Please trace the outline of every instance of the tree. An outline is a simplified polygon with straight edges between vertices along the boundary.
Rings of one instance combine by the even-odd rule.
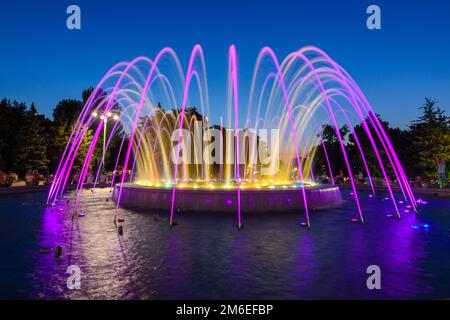
[[[414,165],[418,175],[422,175],[427,179],[437,179],[437,159],[442,159],[447,162],[450,161],[450,118],[446,116],[444,111],[437,106],[437,101],[430,98],[425,98],[425,102],[421,108],[423,112],[419,119],[412,122],[410,126],[412,141],[414,148],[414,153],[412,154]]]
[[[25,121],[26,109],[27,109],[25,104],[15,101],[11,101],[5,98],[0,103],[0,168],[4,170],[14,171],[14,166],[16,155],[20,147],[18,144],[18,136]]]
[[[345,163],[339,138],[334,127],[330,125],[324,125],[322,129],[321,136],[325,146],[329,159],[331,165],[333,174],[337,175],[341,169],[346,175],[348,171]],[[328,170],[323,170],[328,167],[328,165],[322,145],[319,145],[316,152],[316,157],[314,163],[315,171],[328,174]],[[339,131],[344,144],[347,139],[347,137],[350,131],[348,127],[345,125],[339,129]]]
[[[17,144],[20,147],[17,153],[15,161],[15,168],[22,172],[28,169],[46,170],[49,162],[46,155],[47,141],[47,136],[44,124],[45,117],[38,115],[35,105],[32,103],[29,110],[26,112],[24,124],[19,132]]]
[[[382,177],[382,173],[380,169],[380,165],[375,153],[373,146],[362,124],[359,124],[354,127],[354,133],[350,134],[349,139],[349,144],[347,145],[350,161],[355,168],[364,172],[365,172],[364,164],[358,147],[356,143],[355,135],[359,142],[371,175],[375,177]],[[410,176],[413,172],[412,163],[410,155],[411,151],[410,135],[408,131],[390,127],[389,122],[382,120],[379,114],[376,115],[394,148],[399,159],[403,167]],[[372,125],[370,119],[365,119],[366,124],[368,125],[369,131],[375,143],[378,152],[389,177],[394,178],[395,174],[384,149],[384,147]]]
[[[61,125],[65,123],[75,123],[82,109],[83,105],[81,101],[73,99],[62,99],[58,104],[53,110],[53,120],[56,125]]]

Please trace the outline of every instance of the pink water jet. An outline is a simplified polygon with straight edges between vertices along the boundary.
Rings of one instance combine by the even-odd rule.
[[[92,112],[109,112],[114,108],[121,113],[120,119],[108,132],[105,154],[115,134],[122,134],[119,150],[115,158],[111,185],[116,203],[115,215],[119,212],[124,189],[128,203],[130,195],[141,187],[167,199],[166,189],[170,190],[170,198],[164,206],[152,201],[152,206],[169,211],[169,223],[173,226],[178,191],[184,200],[187,194],[207,204],[217,200],[236,213],[238,227],[242,228],[242,214],[252,210],[260,211],[260,207],[252,204],[253,199],[261,199],[257,193],[267,195],[276,205],[267,200],[267,210],[289,210],[288,204],[296,203],[294,208],[304,210],[306,227],[311,228],[309,208],[320,207],[319,194],[340,191],[335,185],[331,161],[321,131],[324,124],[333,127],[348,175],[355,204],[359,222],[364,223],[363,209],[359,200],[358,187],[353,178],[352,167],[340,129],[342,125],[348,126],[354,137],[372,193],[376,193],[365,153],[353,128],[360,123],[369,141],[388,191],[393,208],[400,219],[397,203],[404,201],[416,211],[417,204],[401,164],[382,126],[362,92],[348,73],[325,53],[316,47],[306,47],[292,53],[280,62],[271,48],[263,48],[257,58],[252,78],[246,117],[241,117],[242,103],[239,92],[238,54],[235,46],[230,46],[228,64],[227,103],[215,102],[215,112],[210,112],[206,65],[202,46],[196,45],[191,53],[185,73],[174,49],[164,47],[153,60],[145,57],[139,57],[130,62],[120,62],[110,69],[97,85],[78,118],[63,153],[47,198],[48,203],[52,204],[65,192],[79,157],[83,159],[75,191],[77,195],[74,207],[79,206],[79,198],[92,169],[96,170],[94,186],[97,182],[103,163],[92,162],[103,130],[103,122],[98,123],[90,116]],[[203,160],[193,168],[185,163],[180,164],[187,156],[180,157],[180,151],[185,151],[182,130],[191,130],[195,115],[192,110],[193,105],[198,106],[205,132],[210,132],[209,122],[216,122],[219,129],[220,152],[226,155],[233,154],[233,163],[209,164]],[[252,162],[248,142],[240,143],[240,132],[261,129],[278,130],[281,143],[270,144],[257,135],[258,143],[266,145],[266,153],[272,155],[273,150],[281,149],[275,173],[270,178],[261,172],[268,166],[261,161]],[[313,166],[317,148],[323,150],[331,182],[331,186],[317,186],[318,175]],[[404,200],[396,200],[387,171],[387,166],[394,173]],[[93,139],[86,153],[81,154],[81,145],[86,134],[93,130]],[[376,143],[381,145],[388,161],[382,158]],[[226,138],[224,131],[234,129],[234,136]],[[340,195],[327,197],[338,204]],[[223,147],[224,141],[230,143],[234,142],[231,147]],[[175,151],[175,163],[171,162],[172,152]],[[208,194],[221,195],[209,199]],[[118,172],[121,177],[118,184],[116,180]],[[132,185],[126,185],[127,175]],[[161,110],[160,103],[169,110]],[[226,103],[223,114],[220,107]],[[169,140],[174,133],[177,139]],[[201,146],[211,145],[212,141]]]

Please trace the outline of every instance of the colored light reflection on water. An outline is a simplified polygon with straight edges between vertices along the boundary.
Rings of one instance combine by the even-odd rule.
[[[236,190],[239,188],[242,190],[276,190],[298,188],[306,187],[305,188],[318,186],[318,183],[308,182],[302,183],[288,180],[284,181],[282,180],[278,181],[263,181],[265,180],[256,181],[240,180],[239,186],[235,181],[229,182],[214,180],[206,180],[197,179],[188,181],[185,180],[175,184],[176,188],[183,189],[187,189],[218,190]],[[136,180],[133,184],[144,187],[170,189],[174,186],[174,182],[165,180],[158,181]]]
[[[313,228],[308,232],[301,214],[274,213],[258,215],[244,212],[245,226],[240,232],[235,229],[235,216],[231,214],[181,213],[177,216],[177,228],[167,228],[168,212],[145,213],[121,209],[120,215],[124,217],[123,236],[119,235],[113,223],[114,203],[105,199],[111,196],[108,189],[94,192],[84,191],[81,197],[80,206],[86,216],[80,217],[71,211],[71,203],[59,202],[52,208],[41,205],[45,200],[45,194],[20,195],[0,198],[0,210],[5,228],[0,237],[0,247],[2,258],[0,277],[0,298],[81,299],[195,299],[199,298],[250,299],[276,298],[285,299],[338,299],[445,298],[450,296],[449,281],[450,257],[447,253],[450,246],[450,200],[427,198],[427,205],[420,207],[419,214],[406,214],[400,219],[386,219],[386,212],[393,212],[389,202],[383,201],[383,196],[370,197],[362,192],[361,202],[365,215],[365,225],[349,222],[355,215],[355,206],[349,197],[342,207],[324,211],[314,211],[311,216]],[[382,273],[382,291],[366,290],[366,267],[373,264],[379,265]],[[67,290],[67,266],[77,264],[82,271],[81,290]],[[52,248],[62,246],[62,257],[56,260],[53,253],[39,252],[43,248]]]

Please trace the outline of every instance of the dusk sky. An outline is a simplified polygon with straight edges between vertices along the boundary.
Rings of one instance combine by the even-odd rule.
[[[349,72],[366,95],[373,108],[394,126],[404,127],[419,114],[418,108],[426,96],[437,99],[441,108],[450,111],[450,2],[433,0],[423,1],[269,1],[140,1],[42,1],[1,2],[0,7],[0,96],[29,103],[35,102],[39,111],[50,117],[52,108],[63,98],[79,98],[83,89],[97,84],[107,70],[116,63],[143,55],[153,58],[165,46],[174,47],[186,69],[190,52],[195,44],[201,44],[205,53],[210,91],[211,108],[217,113],[224,113],[226,89],[227,59],[228,47],[233,43],[237,47],[239,62],[239,79],[242,92],[247,92],[257,54],[262,47],[270,46],[281,60],[287,54],[307,45],[320,47]],[[81,7],[82,30],[69,31],[66,27],[66,9],[71,3]],[[382,30],[368,30],[366,26],[366,9],[371,3],[381,6]]]

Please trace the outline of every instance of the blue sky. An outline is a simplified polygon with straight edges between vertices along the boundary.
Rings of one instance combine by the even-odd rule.
[[[248,88],[255,59],[262,46],[269,46],[281,57],[303,46],[312,45],[320,47],[349,72],[360,86],[375,110],[393,125],[404,127],[419,114],[418,108],[426,95],[440,100],[440,106],[450,112],[450,5],[448,1],[431,0],[423,1],[300,1],[211,1],[87,1],[61,1],[39,0],[0,4],[0,96],[30,103],[34,100],[39,111],[50,117],[52,108],[63,98],[79,98],[83,88],[96,85],[106,71],[115,63],[142,55],[154,57],[162,47],[171,46],[176,50],[183,64],[187,64],[190,51],[195,44],[201,44],[205,51],[212,108],[217,112],[224,106],[228,47],[234,43],[238,49],[241,92]],[[66,27],[66,7],[71,4],[80,5],[82,13],[82,31],[69,31]],[[382,30],[371,31],[366,28],[366,7],[371,4],[380,5],[382,13]]]

